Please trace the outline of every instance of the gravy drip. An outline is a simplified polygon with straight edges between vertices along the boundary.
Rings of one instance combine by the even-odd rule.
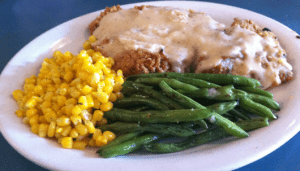
[[[216,21],[206,14],[192,11],[167,7],[150,7],[139,10],[134,8],[111,13],[102,18],[99,26],[93,33],[98,40],[91,45],[96,46],[110,56],[113,57],[124,51],[141,49],[146,50],[152,53],[156,53],[162,50],[172,64],[172,69],[176,72],[184,72],[190,68],[194,68],[195,72],[203,72],[219,65],[230,69],[229,74],[240,75],[257,78],[265,88],[269,87],[275,82],[280,85],[279,70],[292,70],[291,66],[282,55],[278,57],[278,52],[283,51],[278,42],[270,37],[263,37],[252,31],[238,27],[240,26],[226,28],[225,25]],[[105,40],[110,40],[105,44],[99,44]]]

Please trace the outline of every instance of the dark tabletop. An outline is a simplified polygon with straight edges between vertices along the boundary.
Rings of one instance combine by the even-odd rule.
[[[48,30],[64,22],[82,15],[112,6],[138,2],[144,2],[136,0],[132,1],[126,0],[107,0],[103,1],[89,0],[40,0],[0,0],[0,72],[12,57],[23,47],[36,37]],[[300,34],[300,0],[246,0],[212,0],[212,2],[230,5],[250,10],[264,15],[274,19],[285,25]],[[261,159],[236,170],[241,171],[247,171],[258,170],[262,171],[285,170],[291,171],[296,170],[300,170],[300,132],[278,149]],[[46,170],[28,160],[22,156],[10,146],[0,133],[0,170],[6,171],[13,170]]]

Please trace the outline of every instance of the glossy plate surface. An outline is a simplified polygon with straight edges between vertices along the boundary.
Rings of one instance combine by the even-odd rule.
[[[279,116],[278,120],[271,122],[270,126],[250,133],[250,137],[244,139],[238,140],[231,138],[224,139],[181,152],[169,154],[150,154],[141,152],[109,159],[103,159],[97,156],[95,148],[89,148],[83,151],[77,150],[63,149],[57,142],[48,139],[40,138],[36,135],[30,132],[30,128],[26,125],[22,123],[22,119],[18,118],[14,113],[18,106],[10,94],[16,89],[21,89],[25,78],[37,73],[44,58],[50,58],[55,50],[59,50],[63,52],[70,51],[76,55],[82,48],[83,42],[88,39],[89,33],[87,28],[88,24],[100,14],[100,11],[88,14],[69,21],[58,26],[48,31],[35,39],[18,52],[8,64],[1,74],[0,87],[1,96],[0,105],[1,110],[0,117],[0,130],[9,143],[20,153],[32,161],[44,167],[54,170],[96,170],[100,169],[125,171],[126,170],[142,170],[146,171],[161,170],[198,170],[203,167],[206,170],[232,170],[250,163],[263,157],[278,148],[292,137],[300,130],[299,99],[300,95],[299,86],[298,71],[300,67],[300,61],[296,59],[300,53],[300,46],[296,39],[296,33],[280,23],[262,15],[246,10],[230,6],[202,2],[172,1],[174,2],[162,1],[160,2],[148,2],[135,4],[123,5],[124,9],[133,7],[135,5],[147,4],[159,6],[171,6],[184,8],[207,13],[218,21],[229,25],[235,17],[254,20],[258,25],[270,28],[278,37],[282,46],[286,49],[288,56],[288,61],[293,65],[295,76],[294,80],[271,90],[275,97],[282,107],[281,111],[275,114]]]

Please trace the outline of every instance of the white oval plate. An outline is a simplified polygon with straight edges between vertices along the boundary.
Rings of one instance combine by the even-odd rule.
[[[39,137],[31,132],[29,126],[22,123],[22,119],[17,117],[14,113],[18,106],[10,94],[16,89],[21,89],[25,78],[33,74],[37,74],[42,62],[44,58],[50,58],[54,50],[66,51],[70,51],[76,55],[82,48],[82,44],[89,37],[87,26],[93,20],[100,14],[100,11],[94,12],[69,21],[58,26],[48,31],[32,41],[17,53],[7,65],[1,74],[0,89],[1,93],[0,102],[1,111],[0,118],[1,132],[7,140],[17,151],[30,160],[42,166],[52,170],[97,170],[101,169],[122,171],[129,170],[159,171],[160,170],[198,170],[203,167],[206,170],[231,170],[241,167],[261,158],[270,153],[282,145],[295,135],[300,129],[299,101],[300,93],[299,89],[298,68],[300,68],[300,60],[295,59],[300,53],[300,49],[299,40],[295,40],[296,33],[280,23],[262,15],[246,10],[230,6],[211,3],[201,2],[174,1],[172,2],[161,1],[124,5],[121,8],[130,8],[136,5],[148,4],[160,6],[171,6],[189,9],[197,11],[205,12],[210,15],[216,20],[229,25],[235,17],[250,19],[263,27],[268,27],[277,35],[282,45],[286,50],[288,55],[288,59],[292,64],[294,68],[295,78],[290,82],[271,90],[275,97],[282,107],[281,111],[276,113],[279,117],[279,119],[271,123],[269,127],[264,128],[251,132],[248,138],[237,140],[230,138],[214,142],[177,153],[167,154],[150,154],[138,153],[107,159],[103,159],[97,156],[95,148],[89,148],[83,151],[77,150],[64,149],[55,141]]]

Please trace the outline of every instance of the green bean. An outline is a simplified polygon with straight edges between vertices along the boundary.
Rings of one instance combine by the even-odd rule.
[[[107,148],[109,148],[120,144],[130,140],[139,136],[144,132],[139,131],[141,132],[133,132],[125,134],[119,136],[115,139],[113,140],[115,141],[112,141],[104,146],[100,147],[98,151],[97,152],[97,153],[101,153],[101,151]]]
[[[218,103],[211,105],[205,107],[214,111],[219,114],[224,114],[229,111],[233,110],[238,104],[238,102],[236,101],[232,101],[230,102],[226,102]]]
[[[251,118],[247,115],[246,115],[243,113],[242,113],[235,109],[228,111],[228,113],[235,116],[244,120],[250,120]]]
[[[210,82],[199,79],[195,79],[187,77],[182,77],[170,76],[170,78],[172,78],[182,82],[185,83],[195,86],[199,88],[212,88],[219,87],[221,86],[213,83],[210,83]]]
[[[239,95],[240,94],[233,93],[234,87],[231,85],[226,85],[228,86],[224,86],[215,88],[202,88],[197,90],[191,91],[179,91],[181,92],[185,95],[192,98],[204,98],[212,100],[218,100],[225,101],[223,100],[230,101],[236,100],[241,97],[237,95]]]
[[[229,84],[241,86],[252,87],[261,87],[261,85],[259,81],[254,79],[245,77],[244,76],[225,74],[221,74],[201,73],[175,73],[172,72],[168,73],[160,73],[142,74],[128,77],[127,79],[130,80],[134,80],[138,78],[160,77],[186,77],[204,80],[215,84],[222,85],[229,85]]]
[[[255,102],[259,103],[271,109],[278,111],[280,111],[280,107],[278,103],[272,99],[269,98],[264,96],[253,94],[248,94],[248,98],[249,98]]]
[[[148,144],[157,140],[163,136],[162,134],[147,134],[130,140],[125,142],[118,145],[113,146],[108,148],[103,149],[99,154],[101,157],[105,158],[114,157],[120,155],[129,154],[127,153],[133,152],[142,148],[142,146]]]
[[[161,81],[159,84],[160,88],[162,89],[165,94],[177,102],[181,105],[184,106],[189,109],[205,109],[207,108],[203,106],[192,99],[185,96],[173,89],[169,86],[168,85],[165,81]],[[204,129],[207,129],[208,127],[205,121],[204,120],[200,120],[196,122],[201,125]]]
[[[239,100],[239,106],[243,109],[249,111],[262,117],[267,117],[272,120],[277,119],[275,115],[274,115],[270,109],[263,105],[255,102],[248,98],[243,98]]]
[[[161,81],[159,84],[160,87],[166,95],[177,102],[181,105],[189,109],[207,109],[205,108],[207,107],[203,106],[192,99],[186,96],[171,88],[165,81]]]
[[[124,94],[132,94],[138,92],[146,95],[157,100],[158,100],[163,103],[171,109],[183,109],[183,107],[173,100],[165,96],[160,93],[149,87],[139,83],[135,83],[130,81],[125,81],[126,85],[127,86],[123,87],[122,92]],[[126,92],[127,91],[129,92]]]
[[[218,127],[217,127],[210,130],[204,132],[197,135],[192,136],[187,139],[180,142],[174,143],[151,143],[147,145],[144,145],[145,149],[148,151],[156,153],[169,153],[181,151],[195,146],[201,145],[205,143],[223,138],[229,136],[229,134],[224,130]],[[269,125],[268,120],[267,118],[256,118],[258,119],[253,119],[245,121],[242,121],[236,122],[236,126],[237,125],[246,131],[250,131],[256,129],[268,126]]]
[[[115,108],[113,108],[113,109],[104,113],[105,117],[110,120],[114,121],[129,122],[153,123],[164,123],[171,122],[175,123],[180,122],[195,121],[203,119],[210,117],[213,113],[211,110],[207,109],[186,109],[176,110],[158,111],[154,110],[150,111],[143,111],[139,112],[121,109]]]
[[[245,91],[249,93],[261,95],[269,98],[273,99],[273,94],[265,90],[263,90],[260,88],[247,87],[239,86],[235,86],[235,88]]]
[[[249,136],[244,130],[231,121],[226,118],[221,116],[221,115],[214,113],[212,117],[210,117],[210,122],[215,124],[220,127],[221,127],[227,132],[230,134],[240,138],[243,138]]]
[[[169,108],[165,105],[158,101],[150,98],[146,98],[131,97],[127,98],[118,99],[114,102],[114,106],[118,108],[121,107],[131,106],[134,105],[143,104],[148,105],[152,107],[157,110],[168,110]]]
[[[153,109],[149,106],[140,106],[138,107],[132,108],[129,110],[138,111],[143,111]]]
[[[111,124],[100,126],[99,129],[101,129],[103,131],[110,130],[108,131],[117,132],[128,132],[143,131],[147,132],[158,133],[176,136],[183,137],[187,137],[193,135],[197,134],[196,133],[193,129],[179,125],[175,124],[144,124],[132,123],[116,122]]]
[[[165,81],[169,86],[173,88],[178,89],[189,91],[200,89],[192,85],[184,83],[175,79],[165,78],[151,77],[153,78],[139,78],[134,81],[136,82],[149,85],[160,85],[158,84],[162,81]]]

